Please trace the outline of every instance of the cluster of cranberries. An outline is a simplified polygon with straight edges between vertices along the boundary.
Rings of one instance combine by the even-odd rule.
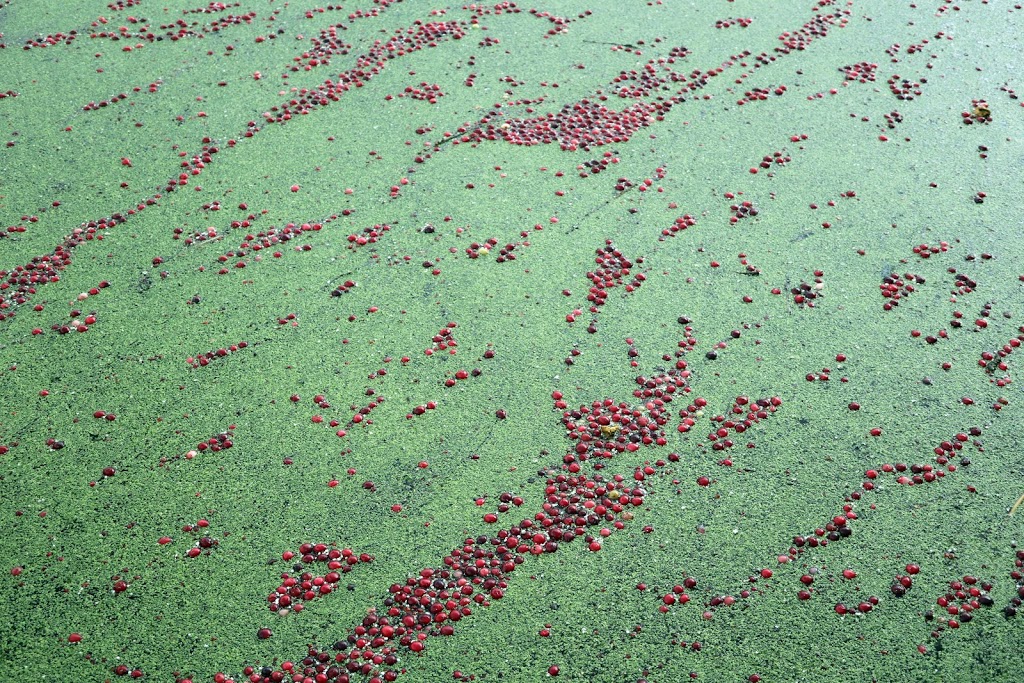
[[[474,368],[473,370],[469,371],[462,369],[456,371],[453,376],[448,377],[443,381],[443,385],[447,388],[455,386],[458,381],[467,380],[470,376],[477,377],[483,372],[478,368]]]
[[[429,84],[425,82],[421,82],[418,86],[406,86],[402,92],[397,95],[398,98],[408,97],[415,100],[422,101],[426,101],[431,104],[436,104],[437,100],[445,94],[437,84]],[[392,96],[388,96],[384,99],[390,99]]]
[[[384,234],[392,228],[387,224],[375,224],[375,225],[365,228],[359,233],[350,234],[347,238],[350,248],[360,247],[377,242]]]
[[[905,273],[901,276],[897,273],[891,273],[883,276],[880,286],[881,296],[886,299],[882,306],[884,311],[889,311],[899,304],[900,300],[905,299],[916,290],[916,285],[921,285],[925,283],[925,277],[911,273]]]
[[[51,253],[32,257],[27,264],[17,266],[9,271],[0,269],[0,321],[12,318],[16,315],[16,308],[29,302],[42,286],[60,281],[60,273],[72,263],[72,250],[83,242],[102,238],[102,232],[126,221],[126,216],[118,212],[104,218],[88,221],[72,231]],[[97,290],[106,287],[108,283],[104,281],[98,285]],[[146,205],[140,204],[140,210]]]
[[[767,100],[771,95],[782,96],[787,90],[786,85],[774,85],[755,87],[750,90],[744,92],[743,96],[737,100],[736,104],[742,106],[748,103]]]
[[[1009,369],[1006,360],[1013,350],[1019,348],[1024,340],[1024,325],[1018,328],[1019,334],[1008,339],[1006,343],[1000,348],[993,352],[989,351],[982,352],[977,364],[984,369],[986,373],[992,374],[998,371],[1005,372]],[[1006,385],[1008,380],[997,385],[1001,387]]]
[[[160,32],[156,32],[146,19],[130,16],[125,19],[126,23],[132,25],[132,30],[123,25],[115,29],[104,30],[101,28],[110,22],[104,17],[100,17],[91,24],[94,31],[87,35],[92,39],[107,39],[113,42],[134,40],[138,41],[153,42],[168,39],[172,41],[198,37],[202,38],[208,33],[217,33],[233,25],[252,22],[256,17],[255,11],[243,15],[227,14],[206,23],[194,22],[187,22],[181,19],[169,24],[162,24],[157,27]],[[69,37],[59,33],[48,37],[44,41],[36,40],[27,42],[25,48],[34,47],[44,47],[61,40],[69,42],[75,37],[76,31],[71,31]],[[138,4],[139,0],[125,0],[108,4],[108,8],[116,11]],[[213,2],[204,10],[185,10],[184,13],[210,13],[210,8],[225,7],[223,3]],[[122,51],[131,51],[134,46],[125,46]],[[135,44],[135,48],[142,48],[142,42]]]
[[[950,462],[951,457],[960,451],[970,438],[967,433],[958,433],[953,439],[943,442],[935,448],[937,467],[930,464],[884,464],[878,469],[866,470],[866,480],[859,489],[851,492],[847,497],[841,513],[834,516],[829,522],[806,535],[795,536],[787,555],[780,556],[780,562],[794,560],[808,549],[825,546],[852,535],[850,523],[858,518],[853,505],[862,498],[863,492],[873,491],[880,473],[898,475],[896,481],[900,485],[914,486],[936,481],[946,474],[957,471],[957,465]],[[889,589],[895,597],[902,597],[913,584],[912,576],[920,571],[918,565],[911,563],[906,566],[906,574],[897,575]],[[835,606],[836,613],[842,615],[849,613],[865,613],[878,603],[878,598],[873,596],[853,608],[840,603]],[[802,600],[810,599],[814,576],[805,575],[800,578],[804,586],[798,593],[798,598]],[[851,570],[847,570],[843,576],[851,580],[857,574]],[[966,466],[971,461],[964,455],[961,459],[961,465]],[[976,436],[981,434],[980,429],[973,428],[969,431]]]
[[[867,471],[867,479],[859,490],[852,491],[843,506],[842,513],[834,516],[829,522],[806,535],[795,536],[788,554],[778,556],[780,563],[792,561],[811,548],[822,547],[851,535],[850,523],[858,518],[854,510],[854,503],[860,500],[863,492],[872,490],[880,472],[873,469]],[[912,485],[935,481],[946,473],[956,471],[957,466],[948,462],[950,457],[961,449],[969,437],[962,433],[936,447],[936,462],[946,470],[937,469],[930,465],[885,464],[880,468],[881,472],[898,474],[909,470],[914,476],[901,475],[896,479],[899,484]],[[967,595],[975,601],[954,606],[954,612],[963,621],[962,615],[980,606],[991,605],[986,593],[992,588],[984,583],[979,590],[966,589]],[[909,563],[906,567],[906,573],[897,575],[890,586],[890,592],[896,597],[902,597],[913,585],[913,576],[921,570],[917,564]],[[870,596],[852,607],[840,602],[836,604],[835,611],[838,615],[867,613],[880,603],[878,596]],[[798,600],[810,600],[815,579],[812,572],[800,576],[801,587],[797,594]],[[710,619],[715,607],[732,605],[737,599],[732,596],[718,596],[709,603],[704,618]],[[956,592],[939,599],[939,604],[946,607],[963,592],[961,582],[951,582],[951,588]],[[681,586],[663,597],[664,606],[675,604],[685,594]],[[759,575],[751,577],[752,582],[759,578],[771,578],[773,574],[770,569],[761,569]],[[855,571],[848,569],[843,572],[844,578],[851,580],[857,576]],[[1024,566],[1024,553],[1018,552],[1017,567]],[[972,585],[977,581],[972,577],[964,577],[964,584]],[[752,591],[746,590],[740,594],[741,599],[749,597]],[[1018,570],[1013,575],[1020,585],[1021,576]],[[969,459],[963,456],[960,464],[967,466]],[[980,429],[969,430],[976,436],[980,434]],[[1024,589],[1018,589],[1024,598]],[[698,481],[702,486],[708,483]]]
[[[453,144],[479,142],[485,140],[500,140],[523,146],[557,143],[564,150],[572,151],[628,141],[636,131],[664,118],[673,105],[685,99],[684,94],[702,88],[719,70],[703,73],[696,69],[687,76],[673,70],[670,65],[690,52],[683,46],[671,49],[668,58],[651,59],[640,68],[622,72],[608,83],[612,93],[622,99],[637,100],[655,92],[677,88],[675,94],[667,95],[654,102],[636,102],[618,111],[601,104],[610,97],[601,90],[593,96],[565,105],[556,113],[530,118],[506,118],[498,105],[471,130],[463,128],[460,136],[451,140]],[[588,162],[587,168],[595,173],[606,167],[606,159],[599,162]],[[579,169],[581,177],[588,175],[587,169]],[[527,107],[528,114],[534,110]]]
[[[948,473],[956,472],[959,466],[949,461],[960,452],[971,437],[966,433],[959,433],[935,447],[937,467],[930,464],[883,464],[880,468],[866,470],[866,481],[847,496],[841,512],[808,534],[794,536],[788,552],[779,556],[780,565],[794,561],[802,554],[812,549],[826,546],[852,535],[851,523],[859,519],[854,507],[864,493],[875,490],[875,483],[882,473],[897,476],[896,483],[907,486],[920,485],[938,480]],[[977,580],[972,577],[964,577],[962,581],[950,582],[951,593],[938,599],[938,603],[958,618],[960,622],[946,624],[951,628],[957,628],[961,622],[969,621],[972,609],[993,604],[986,594],[992,589],[987,583],[973,589]],[[904,574],[897,574],[889,587],[893,597],[902,597],[913,585],[913,576],[921,572],[917,563],[907,563]],[[868,613],[881,602],[877,596],[868,596],[855,605],[849,606],[841,602],[835,605],[834,611],[839,615]],[[1017,551],[1016,569],[1010,576],[1017,582],[1018,598],[1004,612],[1009,616],[1015,614],[1024,596],[1024,577],[1019,570],[1024,564],[1024,551]],[[690,600],[684,589],[697,585],[695,580],[687,579],[688,583],[676,587],[662,597],[661,612],[675,604],[684,604]],[[809,572],[799,576],[801,586],[796,595],[800,601],[812,599],[815,573]],[[704,619],[711,619],[716,608],[735,604],[737,597],[730,595],[713,597],[707,604]],[[749,578],[752,584],[760,578],[769,579],[773,576],[772,569],[765,568]],[[842,577],[850,581],[858,575],[853,569],[845,569]],[[747,599],[756,589],[740,591],[739,598]],[[709,477],[699,477],[698,484],[705,487],[711,483]],[[970,459],[961,453],[960,466],[970,465]],[[982,430],[974,427],[968,431],[973,436],[980,436]],[[646,584],[638,584],[637,589],[646,590]],[[976,439],[973,445],[981,447]],[[930,611],[925,618],[932,619]]]
[[[1010,573],[1010,578],[1015,581],[1015,589],[1016,595],[1012,597],[1004,609],[1004,615],[1008,618],[1015,616],[1021,608],[1022,603],[1024,603],[1024,551],[1016,550],[1014,564],[1015,568]]]
[[[290,611],[301,612],[305,603],[334,591],[343,574],[347,573],[360,563],[371,563],[374,557],[365,553],[358,554],[349,548],[338,549],[322,543],[315,544],[305,543],[300,546],[297,553],[288,550],[282,554],[282,558],[286,563],[298,557],[300,561],[293,566],[294,576],[286,572],[281,575],[282,583],[267,598],[269,609],[282,615]],[[316,576],[306,568],[317,563],[326,564],[326,574]]]
[[[663,407],[677,389],[685,385],[685,380],[678,374],[674,377],[661,377],[651,380],[652,391],[657,387],[657,402],[652,401],[652,410],[644,412],[623,402],[615,403],[611,398],[593,402],[590,406],[582,405],[578,409],[564,412],[562,420],[569,439],[576,442],[574,448],[564,456],[563,461],[568,467],[568,472],[577,473],[582,469],[580,463],[592,458],[611,459],[615,453],[636,451],[640,446],[655,443],[662,445],[666,442],[662,434],[661,427],[667,420]],[[594,466],[600,470],[604,465],[599,462]]]
[[[731,435],[740,435],[755,424],[767,418],[777,410],[782,404],[782,399],[776,396],[765,398],[760,398],[752,402],[747,396],[737,396],[730,410],[731,417],[720,415],[712,417],[711,421],[717,425],[716,429],[707,436],[713,450],[719,451],[731,448],[734,444]],[[724,460],[722,464],[732,464]]]
[[[794,303],[802,308],[804,307],[813,308],[815,304],[815,300],[821,296],[824,285],[823,278],[823,271],[819,270],[815,270],[813,284],[802,281],[798,286],[791,288],[790,293],[792,294]]]
[[[431,338],[432,346],[424,350],[424,355],[428,356],[432,356],[435,352],[447,350],[450,355],[455,355],[458,343],[454,335],[454,331],[458,326],[456,322],[450,321]]]
[[[604,247],[597,249],[595,263],[600,267],[587,273],[587,278],[592,282],[586,298],[589,304],[589,310],[593,317],[587,331],[592,334],[597,332],[597,313],[607,300],[608,290],[626,283],[624,288],[627,294],[636,290],[646,279],[646,275],[638,273],[626,284],[634,264],[612,245],[611,240],[607,240]],[[572,323],[582,312],[578,309],[565,317],[567,322]],[[638,258],[637,263],[642,263],[642,258]]]
[[[872,82],[876,80],[877,63],[860,62],[855,64],[840,67],[839,71],[844,74],[845,81],[856,81],[862,83]]]
[[[210,226],[204,230],[198,230],[193,232],[184,239],[184,245],[189,246],[211,240],[216,240],[220,236],[214,226]],[[180,239],[182,234],[184,233],[184,229],[180,227],[175,227],[173,231],[173,239]]]
[[[89,310],[83,317],[83,311],[73,307],[69,312],[69,316],[72,320],[67,323],[55,323],[51,325],[51,329],[62,335],[67,334],[73,330],[82,333],[86,332],[98,321],[98,314],[96,310]],[[86,292],[79,295],[78,301],[84,300],[88,296]],[[34,310],[39,311],[44,310],[41,304],[34,305]]]
[[[125,100],[130,96],[122,92],[108,99],[97,102],[91,101],[82,107],[83,111],[94,111]],[[144,88],[151,94],[157,92],[163,83],[162,79],[157,79]],[[134,86],[131,90],[136,93],[143,91],[143,86]]]
[[[776,150],[770,155],[764,155],[759,165],[759,169],[770,169],[773,165],[778,166],[783,166],[793,160],[789,155],[780,150]]]
[[[498,244],[498,239],[495,237],[490,237],[484,243],[475,242],[471,243],[465,250],[466,255],[471,259],[475,259],[487,254]]]
[[[246,348],[249,343],[242,341],[227,347],[223,347],[192,356],[188,357],[185,362],[193,368],[204,367],[208,365],[212,360],[226,357],[230,354]]]
[[[132,668],[124,664],[118,664],[113,669],[113,673],[118,676],[128,676],[135,679],[141,679],[145,674],[141,668]]]
[[[685,230],[690,227],[696,225],[696,218],[688,214],[676,218],[669,227],[662,229],[659,241],[661,241],[668,237],[674,236],[680,232]]]
[[[272,107],[264,114],[264,122],[282,124],[299,115],[308,114],[314,110],[339,100],[350,89],[360,87],[379,74],[390,60],[427,47],[435,47],[439,41],[450,38],[457,39],[464,37],[467,23],[459,21],[441,22],[432,21],[418,24],[408,29],[397,32],[386,40],[377,41],[367,53],[359,57],[357,66],[343,72],[311,89],[303,89],[299,96]],[[335,37],[327,36],[323,44],[324,55],[315,56],[311,54],[305,69],[318,65],[327,54],[348,49],[349,45],[339,42]],[[292,69],[298,71],[300,67],[294,64]]]
[[[961,113],[961,119],[964,124],[969,125],[974,123],[987,124],[992,122],[991,109],[986,101],[976,99],[971,101],[971,109]]]
[[[241,259],[248,255],[249,251],[258,252],[264,249],[274,248],[295,238],[306,232],[321,230],[324,224],[338,217],[333,216],[322,223],[304,223],[300,225],[289,223],[282,228],[272,227],[265,231],[261,231],[255,234],[250,233],[246,235],[237,248],[228,251],[218,256],[217,261],[222,264],[232,259]],[[234,264],[235,268],[243,268],[247,263],[243,260],[239,260]],[[305,244],[295,250],[308,251],[312,249],[311,245]],[[222,267],[217,274],[223,275],[229,272],[226,267]],[[279,259],[282,255],[281,251],[274,251],[273,256]],[[243,225],[250,221],[242,221]]]
[[[815,39],[827,37],[831,27],[835,26],[844,27],[849,22],[850,9],[844,9],[833,13],[815,15],[798,29],[794,31],[784,31],[778,38],[782,45],[776,47],[775,52],[779,54],[788,54],[794,51],[805,51]],[[831,3],[826,0],[819,0],[815,5],[815,9],[828,7]]]
[[[531,242],[527,242],[513,243],[508,243],[504,246],[500,248],[498,254],[495,259],[495,263],[503,263],[507,261],[512,261],[516,259],[516,255],[514,251],[517,247],[522,246],[529,247]]]
[[[616,182],[614,189],[617,192],[624,192],[634,187],[635,185],[633,181],[626,177],[619,177]]]
[[[474,611],[504,597],[508,576],[528,555],[555,552],[560,545],[582,536],[592,552],[600,550],[600,540],[611,532],[605,529],[592,536],[587,529],[605,522],[621,529],[623,520],[632,516],[628,509],[644,504],[644,489],[628,485],[620,474],[608,480],[600,476],[541,473],[548,475],[542,512],[492,536],[471,537],[445,557],[441,567],[423,569],[403,583],[390,586],[383,615],[372,609],[348,637],[335,643],[329,652],[311,649],[301,663],[284,663],[280,669],[246,667],[245,674],[253,683],[271,683],[299,676],[327,682],[347,683],[358,677],[373,676],[375,681],[395,681],[401,671],[395,670],[401,651],[422,652],[429,637],[453,635],[457,623]],[[303,564],[297,565],[296,572],[315,561],[325,561],[330,572],[319,578],[306,571],[300,578],[284,574],[282,584],[267,598],[273,610],[296,609],[297,601],[312,599],[333,589],[345,567],[356,563],[345,559],[345,552],[307,544],[301,548]],[[508,492],[500,498],[506,504],[515,500]]]
[[[182,528],[182,532],[189,533],[200,533],[204,534],[196,540],[193,546],[184,553],[188,558],[194,558],[205,552],[208,554],[211,549],[219,545],[218,541],[207,534],[205,530],[209,527],[209,521],[205,519],[200,519],[193,525],[186,524]],[[158,542],[162,545],[165,544],[162,537]]]
[[[805,375],[805,379],[809,382],[818,381],[829,381],[830,377],[831,369],[826,366],[817,372],[810,372]]]
[[[716,20],[714,26],[717,29],[724,29],[736,26],[743,28],[747,27],[753,22],[752,18],[730,18]]]
[[[745,218],[757,216],[759,212],[758,208],[749,200],[744,200],[737,204],[730,205],[730,210],[732,214],[729,219],[730,223],[734,224]]]
[[[168,193],[173,192],[177,189],[188,185],[191,178],[200,175],[207,164],[211,163],[213,159],[213,155],[219,153],[219,148],[208,143],[203,145],[201,153],[193,155],[189,160],[180,162],[181,171],[176,175],[168,179],[163,189]]]
[[[564,105],[558,112],[535,118],[507,118],[497,125],[490,123],[458,138],[458,142],[476,142],[486,140],[503,140],[511,144],[525,146],[558,143],[561,149],[568,151],[585,150],[600,146],[626,142],[638,131],[650,125],[651,121],[663,119],[673,102],[639,102],[618,111],[587,98],[576,103]],[[645,72],[643,85],[624,85],[618,89],[618,97],[626,98],[640,97],[655,86],[659,87],[669,82],[669,77],[649,77]]]
[[[752,276],[759,276],[761,273],[760,269],[749,262],[747,255],[741,252],[738,256],[739,262],[744,268],[744,274]]]
[[[348,292],[356,286],[355,282],[351,280],[347,280],[341,284],[337,286],[332,290],[330,295],[333,297],[339,297],[344,294]]]
[[[299,57],[294,59],[295,63],[291,65],[290,70],[295,73],[301,68],[305,71],[309,71],[318,66],[329,64],[332,56],[337,55],[347,55],[351,49],[351,45],[339,40],[337,36],[339,27],[344,30],[346,26],[338,24],[321,30],[318,35],[310,39],[310,47],[304,51]],[[307,18],[312,18],[312,11],[306,11]],[[355,20],[355,16],[349,15],[350,22]]]
[[[949,243],[945,241],[942,241],[937,245],[930,246],[923,243],[912,248],[912,253],[913,253],[923,259],[926,259],[933,255],[948,251],[950,247]]]
[[[16,225],[10,225],[6,227],[0,227],[0,237],[7,237],[12,234],[24,233],[27,229],[24,224],[20,224]],[[34,222],[38,222],[38,216],[33,215],[33,216],[24,215],[21,217],[22,221]],[[60,203],[57,201],[54,206]]]
[[[895,129],[897,124],[903,122],[903,116],[898,110],[894,110],[884,115],[884,118],[886,122],[886,126],[890,129]]]
[[[969,623],[973,618],[973,613],[982,607],[991,607],[994,603],[989,594],[993,586],[987,582],[979,582],[977,578],[972,576],[964,576],[959,580],[949,581],[949,590],[943,595],[936,599],[936,604],[945,614],[931,634],[932,638],[938,638],[945,628],[956,629],[962,624]],[[923,617],[928,621],[932,621],[937,618],[935,610],[927,610]]]
[[[890,91],[898,100],[905,101],[913,100],[917,96],[921,96],[921,92],[922,83],[926,83],[928,79],[922,78],[920,82],[909,80],[905,78],[901,78],[897,73],[889,78],[887,82]]]
[[[685,605],[692,599],[686,591],[696,588],[698,584],[697,579],[690,577],[686,577],[681,584],[674,585],[670,591],[662,595],[661,599],[662,605],[659,606],[659,611],[666,613],[669,607],[676,604]],[[645,590],[647,585],[638,583],[637,588],[640,590]]]
[[[205,441],[199,442],[194,449],[199,452],[204,452],[208,450],[214,453],[231,448],[233,444],[232,438],[235,425],[229,425],[227,431],[216,434]]]
[[[634,397],[645,401],[642,410],[623,402],[615,403],[611,398],[593,402],[590,406],[582,405],[576,410],[568,411],[561,392],[553,391],[554,407],[564,411],[562,419],[569,439],[578,443],[563,459],[570,472],[579,472],[580,463],[593,457],[608,459],[618,452],[637,450],[641,445],[657,444],[663,446],[666,442],[662,428],[668,421],[666,407],[677,391],[685,391],[690,373],[682,357],[696,342],[691,336],[680,342],[675,355],[675,363],[672,369],[652,377],[638,376],[636,381],[640,388],[634,390]],[[688,426],[683,429],[689,415],[697,413],[707,402],[699,397],[686,415],[679,413],[683,421],[679,431],[687,431],[694,423],[691,418]],[[673,357],[667,354],[662,358],[667,362],[672,361]],[[601,469],[604,465],[599,461],[594,468]]]

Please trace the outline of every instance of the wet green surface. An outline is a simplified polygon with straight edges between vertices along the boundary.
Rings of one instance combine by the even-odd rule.
[[[450,637],[432,636],[419,656],[399,645],[401,681],[542,681],[553,664],[566,681],[896,681],[1019,681],[1024,626],[1003,614],[1018,590],[1014,562],[1024,513],[1006,514],[1024,489],[1018,348],[988,373],[977,361],[1018,339],[1024,308],[1020,205],[1024,110],[1017,96],[1023,13],[1008,2],[920,3],[560,3],[500,13],[413,2],[335,8],[246,2],[200,14],[188,3],[131,6],[14,0],[0,6],[0,171],[1,269],[0,373],[0,557],[0,680],[116,681],[119,663],[155,681],[243,679],[244,665],[275,667],[347,638],[372,607],[384,613],[389,586],[436,566],[468,537],[494,535],[543,509],[546,474],[573,448],[550,395],[560,390],[570,410],[606,397],[634,404],[635,376],[654,377],[671,367],[687,316],[698,344],[687,356],[690,394],[666,405],[663,446],[649,445],[604,461],[605,477],[651,464],[644,504],[607,537],[596,553],[580,538],[551,553],[524,556],[500,600],[473,609]],[[703,82],[625,140],[598,139],[588,151],[486,140],[455,143],[488,116],[509,125],[605,94],[609,111],[673,96],[694,79]],[[263,118],[351,68],[391,35],[434,21],[461,22],[466,36],[388,59],[373,78],[281,126]],[[374,556],[343,576],[336,591],[285,617],[267,609],[267,597],[291,568],[280,556],[310,541]],[[647,277],[633,292],[613,286],[590,335],[586,275],[607,239]],[[885,472],[864,492],[865,470],[890,463],[936,465],[933,448],[975,428],[943,478],[907,487]],[[707,435],[738,396],[781,398],[781,406],[718,452]],[[26,266],[116,212],[128,219],[76,244],[57,280],[19,291]],[[935,602],[966,576],[977,577],[992,600],[953,630]],[[856,490],[852,537],[798,552],[793,539],[824,527]],[[613,79],[649,64],[679,79],[640,97],[618,97]],[[284,243],[254,253],[244,236],[291,224],[323,223]],[[333,25],[349,48],[306,70],[313,38]],[[890,273],[920,275],[914,291],[885,312],[879,286]],[[219,150],[184,187],[165,190],[204,145]],[[689,603],[658,611],[664,595],[687,576],[698,578]],[[699,396],[708,406],[690,434],[677,433],[678,411]],[[894,598],[889,586],[911,561],[922,567],[905,596]],[[348,237],[378,223],[392,226],[376,243],[353,249]],[[844,82],[842,66],[876,63],[874,82]],[[423,353],[450,321],[458,352]],[[185,457],[197,444],[227,431],[232,448]],[[813,307],[795,304],[791,288],[813,283],[822,272]],[[187,360],[245,341],[248,346],[193,368]],[[974,99],[986,102],[992,121],[963,124]],[[486,525],[503,491],[524,502]],[[835,604],[854,605],[877,596],[871,612],[837,616]],[[779,52],[786,32],[814,37],[804,48]],[[444,92],[434,103],[410,97],[424,82]],[[889,77],[918,83],[902,101],[890,90]],[[730,223],[731,206],[746,199],[758,213]],[[205,533],[218,543],[195,558],[185,555]],[[219,237],[185,246],[185,238],[212,225]],[[683,213],[697,225],[659,240]],[[473,260],[465,249],[494,237],[496,246]],[[86,332],[56,330],[95,311]],[[777,150],[791,161],[749,173]],[[385,399],[358,425],[352,415],[381,395]],[[804,573],[815,577],[809,601],[797,599]],[[753,88],[768,88],[768,99],[736,105]],[[130,38],[89,36],[124,26]],[[50,47],[22,46],[70,31]],[[515,244],[515,260],[497,260],[505,244]],[[914,246],[949,247],[922,259]],[[459,369],[481,373],[445,386]],[[192,33],[170,40],[179,19]],[[665,63],[676,45],[691,52]],[[206,532],[182,529],[208,519]]]

